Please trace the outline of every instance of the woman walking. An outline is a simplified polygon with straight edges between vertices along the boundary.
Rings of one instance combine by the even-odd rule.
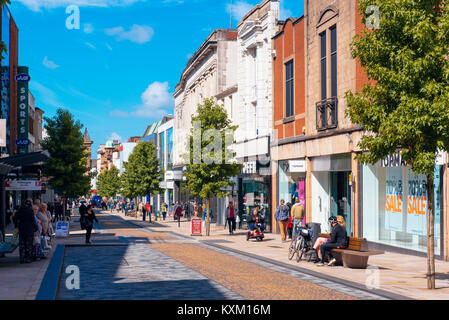
[[[39,210],[39,206],[35,205],[34,204],[32,208],[33,210],[35,220],[38,230],[36,234],[34,235],[33,244],[33,249],[32,256],[33,260],[39,261],[41,258],[45,258],[42,248],[41,244],[41,240],[43,231],[43,224],[41,220],[40,220],[38,216]]]
[[[92,205],[88,205],[86,212],[83,215],[80,220],[81,224],[81,228],[86,230],[86,244],[90,244],[91,243],[90,239],[94,221],[99,222],[96,217],[94,211],[93,213]]]

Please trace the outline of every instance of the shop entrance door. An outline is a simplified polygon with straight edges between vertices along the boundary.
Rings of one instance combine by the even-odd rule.
[[[331,216],[336,216],[340,215],[343,216],[346,222],[346,227],[348,236],[352,235],[352,222],[351,199],[351,187],[349,184],[349,178],[350,172],[331,172],[331,183],[330,202]]]

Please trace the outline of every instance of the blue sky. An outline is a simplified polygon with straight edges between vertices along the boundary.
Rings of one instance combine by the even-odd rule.
[[[13,0],[9,9],[19,29],[19,64],[29,66],[31,78],[30,87],[36,99],[36,105],[45,111],[45,116],[52,117],[58,107],[67,108],[87,128],[93,142],[93,159],[99,145],[113,137],[126,142],[130,136],[141,136],[149,124],[167,114],[173,114],[173,102],[172,93],[189,58],[214,29],[230,27],[229,7],[231,0],[18,0]],[[302,0],[281,0],[281,19],[301,16],[304,12]],[[247,11],[263,0],[234,0],[233,28]],[[77,5],[80,13],[80,28],[69,30],[66,26],[66,21],[74,11],[66,12],[69,5]]]

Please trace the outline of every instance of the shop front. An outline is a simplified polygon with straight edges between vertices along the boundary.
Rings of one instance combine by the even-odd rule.
[[[303,205],[306,209],[306,203],[305,199],[306,191],[306,161],[303,159],[299,159],[295,160],[283,160],[278,162],[278,166],[279,171],[278,176],[278,196],[277,203],[278,205],[282,199],[286,203],[295,204],[297,199],[299,199],[299,203]]]
[[[351,154],[342,154],[340,155],[332,155],[313,158],[312,161],[313,166],[311,178],[312,178],[311,184],[312,214],[312,222],[321,223],[321,232],[330,232],[330,227],[328,220],[330,216],[341,216],[345,219],[348,236],[353,234],[352,199],[353,199],[352,178],[352,165]]]
[[[271,232],[271,190],[270,184],[271,182],[271,170],[270,163],[265,164],[255,160],[251,160],[243,163],[242,173],[238,177],[238,196],[239,214],[242,228],[247,228],[247,215],[253,212],[257,208],[261,216],[265,221],[266,232]]]
[[[363,205],[362,222],[362,231],[363,237],[372,242],[393,247],[421,252],[427,252],[427,191],[426,186],[427,182],[426,175],[415,175],[407,165],[398,154],[387,158],[375,165],[362,165],[362,172]],[[434,173],[435,225],[435,255],[443,255],[441,231],[442,221],[441,217],[442,207],[441,203],[442,181],[442,167],[436,163]]]

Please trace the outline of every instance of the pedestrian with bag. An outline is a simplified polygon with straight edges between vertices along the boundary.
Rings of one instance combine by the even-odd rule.
[[[42,249],[41,242],[42,234],[43,230],[43,226],[38,216],[39,211],[39,207],[37,205],[33,205],[32,208],[34,217],[37,227],[38,231],[34,233],[33,243],[32,258],[34,261],[38,261],[41,259],[45,258],[45,256]]]
[[[289,207],[284,204],[285,203],[283,199],[280,202],[280,204],[276,210],[275,214],[275,218],[278,222],[281,233],[282,243],[286,242],[287,228],[288,221],[290,216]]]
[[[92,243],[90,239],[91,238],[91,234],[93,227],[94,221],[99,222],[95,215],[95,214],[91,205],[90,204],[87,208],[86,212],[85,212],[80,220],[81,225],[81,229],[87,230],[86,231],[86,236],[85,240],[86,244],[88,244]]]
[[[34,236],[38,229],[32,208],[32,203],[31,199],[27,199],[24,204],[13,217],[13,221],[15,225],[19,231],[19,247],[20,263],[28,263],[32,262],[33,240]]]
[[[296,230],[297,225],[298,226],[304,226],[305,224],[305,211],[304,207],[300,202],[299,198],[296,198],[295,203],[292,208],[291,211],[291,217],[293,225],[293,230]],[[295,235],[294,233],[293,238]]]

